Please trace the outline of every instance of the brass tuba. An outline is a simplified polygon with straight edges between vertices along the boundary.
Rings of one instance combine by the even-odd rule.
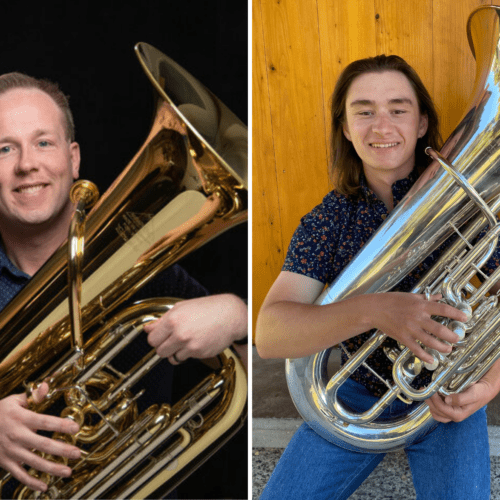
[[[211,372],[176,403],[158,402],[139,412],[139,404],[144,397],[141,382],[161,361],[151,348],[129,367],[119,358],[136,351],[137,337],[144,337],[143,325],[167,312],[178,299],[150,299],[122,307],[135,292],[169,266],[222,232],[247,219],[247,130],[243,123],[183,68],[150,45],[141,42],[135,46],[136,55],[156,91],[156,113],[149,136],[130,163],[85,218],[83,208],[94,196],[91,186],[79,184],[72,192],[77,208],[71,225],[69,243],[64,244],[0,315],[0,398],[15,392],[23,382],[48,381],[50,388],[49,396],[33,409],[72,418],[80,424],[79,434],[54,437],[70,440],[84,451],[80,460],[68,462],[73,471],[72,478],[41,477],[49,486],[42,498],[149,498],[165,496],[221,446],[241,427],[246,417],[247,381],[243,363],[228,349],[213,360]],[[36,493],[19,485],[14,497],[27,499]],[[0,489],[11,481],[9,473],[0,478]]]
[[[500,311],[497,296],[487,296],[488,289],[500,279],[500,267],[489,278],[480,270],[497,246],[500,227],[496,214],[500,207],[500,7],[480,7],[470,15],[467,27],[469,43],[476,62],[476,76],[473,94],[463,119],[447,141],[440,154],[428,148],[428,152],[434,160],[377,231],[335,281],[327,287],[316,303],[324,305],[360,294],[389,292],[421,261],[455,234],[455,239],[435,265],[413,289],[413,293],[442,294],[444,301],[464,311],[469,319],[466,323],[452,322],[444,318],[433,318],[446,325],[461,337],[447,356],[435,351],[431,352],[435,362],[424,367],[432,372],[432,382],[418,391],[411,386],[412,381],[424,368],[423,363],[403,345],[393,349],[383,348],[393,364],[392,380],[383,380],[388,389],[376,404],[363,413],[353,411],[337,397],[338,390],[358,367],[363,366],[373,372],[366,360],[370,353],[381,346],[387,336],[379,330],[352,356],[347,353],[348,360],[334,375],[329,375],[329,361],[333,348],[308,357],[287,360],[286,371],[288,386],[296,407],[306,422],[324,438],[348,448],[366,452],[385,452],[403,448],[417,436],[437,425],[423,401],[437,392],[444,395],[460,392],[481,378],[500,356]],[[408,413],[398,418],[378,418],[384,409],[397,398],[409,404]],[[476,242],[475,237],[486,227],[486,235]],[[476,274],[484,281],[478,285],[474,280]]]

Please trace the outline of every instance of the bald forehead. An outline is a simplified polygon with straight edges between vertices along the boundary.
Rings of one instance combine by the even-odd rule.
[[[26,107],[36,107],[40,113],[48,117],[55,116],[62,127],[66,136],[66,124],[65,117],[63,112],[51,96],[42,90],[35,88],[13,88],[0,93],[0,114],[8,112],[8,113],[21,114]]]
[[[45,92],[39,89],[35,88],[28,88],[21,87],[17,88],[8,89],[0,93],[0,100],[13,100],[36,101],[45,101],[46,103],[50,103],[62,112],[57,104],[51,96]]]

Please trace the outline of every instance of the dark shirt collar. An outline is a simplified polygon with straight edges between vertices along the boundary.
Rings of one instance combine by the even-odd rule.
[[[392,186],[392,190],[395,207],[413,185],[419,176],[416,168],[415,167],[408,176],[402,179],[395,181]],[[363,171],[360,178],[360,184],[362,195],[368,203],[382,203],[372,189],[369,188]]]
[[[26,278],[30,279],[30,276],[25,273],[17,268],[10,260],[7,256],[2,242],[0,240],[0,272],[2,273],[6,271],[10,273],[11,275],[22,278]]]

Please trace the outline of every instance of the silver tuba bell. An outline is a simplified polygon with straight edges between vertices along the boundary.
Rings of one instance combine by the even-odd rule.
[[[453,235],[458,235],[437,262],[413,289],[412,293],[441,293],[445,302],[466,312],[468,319],[467,323],[451,322],[443,318],[436,318],[462,337],[447,357],[434,351],[435,364],[425,367],[432,371],[432,381],[419,391],[410,385],[422,368],[422,362],[405,346],[385,351],[393,363],[392,380],[383,380],[388,390],[373,407],[363,413],[354,412],[337,397],[338,389],[360,365],[367,367],[366,358],[385,341],[386,335],[379,330],[334,374],[330,377],[328,364],[333,348],[308,357],[286,360],[286,374],[290,393],[300,414],[313,430],[329,441],[342,442],[350,449],[376,453],[403,449],[411,439],[437,425],[423,401],[437,392],[444,395],[460,392],[481,378],[500,356],[500,310],[497,296],[487,296],[488,289],[500,279],[500,267],[489,278],[480,270],[497,246],[500,227],[496,214],[500,208],[500,7],[487,6],[476,9],[469,17],[467,31],[470,47],[476,61],[476,77],[472,97],[463,118],[442,149],[441,154],[429,149],[428,153],[434,160],[373,236],[334,282],[325,289],[315,304],[325,305],[360,294],[389,292],[417,265]],[[377,418],[396,397],[408,403],[416,402],[404,416],[384,420]],[[486,228],[486,235],[476,242],[475,237]],[[474,280],[476,274],[484,281],[478,285]]]

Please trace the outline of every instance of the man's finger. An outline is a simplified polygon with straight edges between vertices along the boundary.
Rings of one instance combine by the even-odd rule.
[[[453,394],[446,396],[445,400],[446,404],[454,406],[459,406],[463,407],[463,406],[475,403],[478,399],[478,389],[476,385],[471,385],[467,390],[462,393]]]
[[[26,425],[34,430],[42,430],[52,432],[57,432],[65,434],[74,434],[79,431],[79,427],[77,423],[68,418],[63,418],[31,412],[32,413],[29,419],[26,423]]]
[[[50,455],[63,457],[71,459],[76,459],[80,458],[81,452],[78,447],[63,442],[56,439],[49,438],[36,434],[31,440],[31,447],[37,450]]]
[[[40,491],[45,492],[47,489],[47,485],[43,482],[39,480],[27,473],[25,469],[21,466],[17,464],[12,464],[9,469],[13,477],[23,484],[36,491]]]

